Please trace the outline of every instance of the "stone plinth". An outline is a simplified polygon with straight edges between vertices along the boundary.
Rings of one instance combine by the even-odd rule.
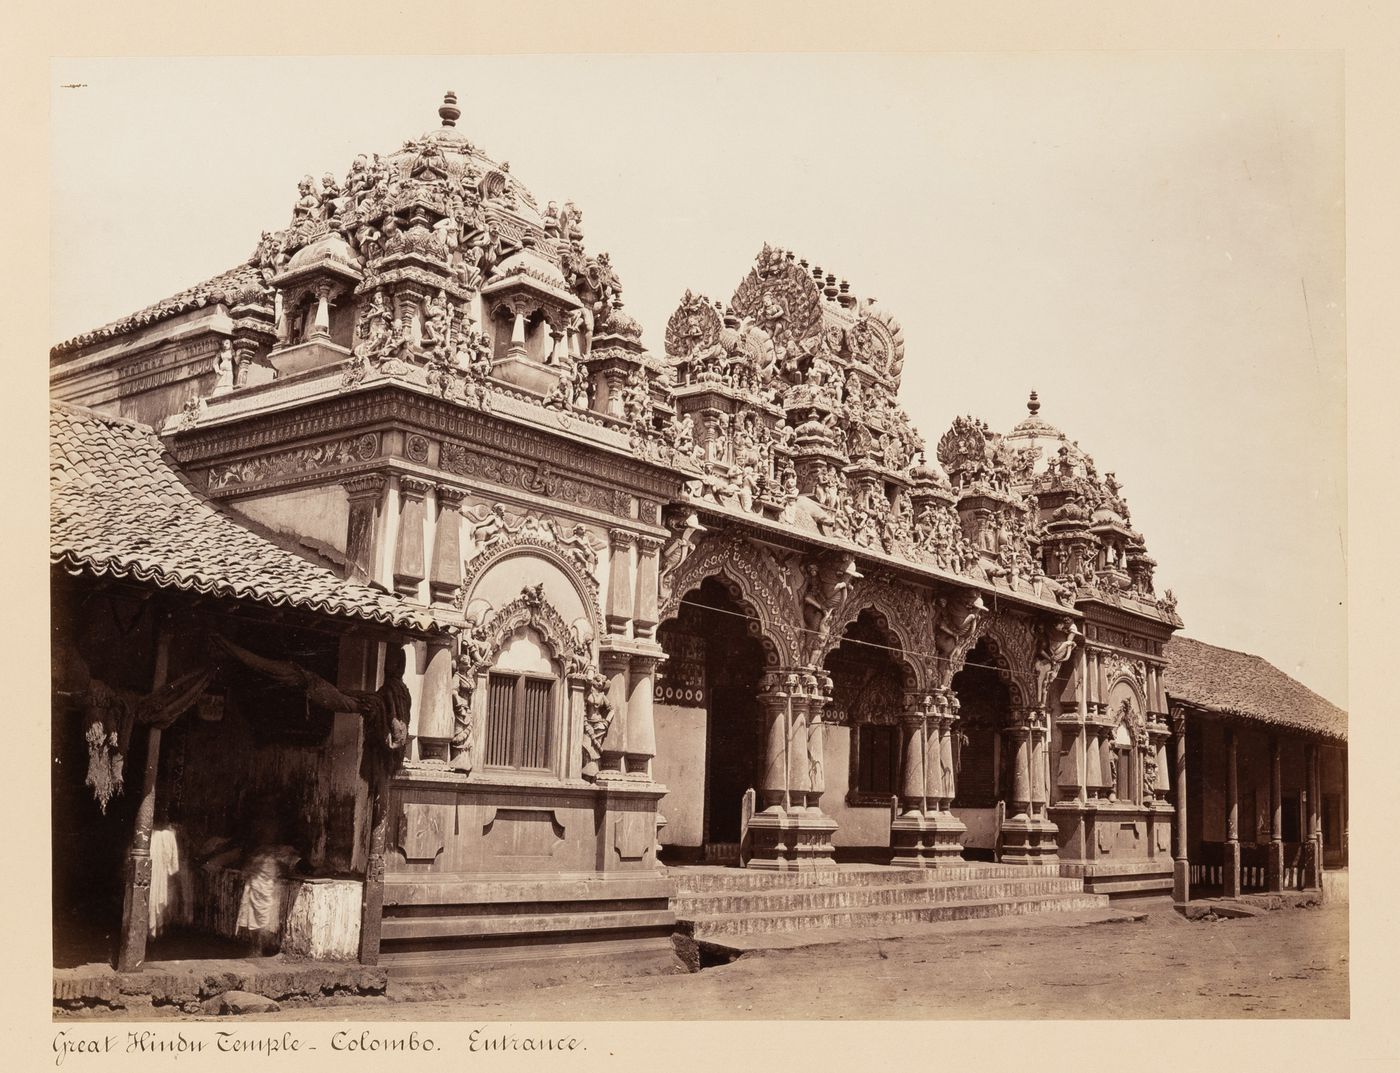
[[[275,371],[278,379],[284,379],[314,369],[338,364],[350,358],[352,352],[347,348],[334,343],[324,337],[317,337],[305,342],[276,349],[269,354],[268,361]]]
[[[835,869],[832,835],[837,828],[835,821],[817,811],[794,809],[784,811],[780,807],[755,814],[748,823],[749,857],[746,868],[777,871],[810,871]]]
[[[928,868],[962,863],[962,849],[961,840],[967,829],[965,824],[950,813],[931,812],[926,814],[911,814],[899,817],[891,823],[892,864],[904,867]]]
[[[527,357],[511,353],[495,363],[492,369],[492,377],[545,396],[559,383],[560,375],[557,367],[546,365]]]
[[[1044,863],[1058,858],[1057,826],[1048,820],[1021,815],[1004,819],[1000,828],[1002,845],[1001,860],[1005,863],[1029,864]]]

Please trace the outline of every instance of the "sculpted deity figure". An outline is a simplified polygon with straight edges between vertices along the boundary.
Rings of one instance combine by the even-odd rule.
[[[843,593],[847,591],[853,582],[864,576],[857,569],[853,555],[829,557],[821,561],[807,564],[804,569],[807,578],[803,596],[803,611],[805,623],[809,630],[820,630]]]
[[[838,375],[836,367],[826,357],[820,350],[812,356],[806,379],[807,383],[818,387],[828,384]]]
[[[317,194],[315,181],[312,176],[307,174],[298,182],[298,195],[293,208],[293,219],[309,219],[319,215],[321,204],[321,200]]]
[[[474,542],[479,552],[484,552],[507,539],[514,532],[507,522],[504,505],[496,502],[485,517],[474,525],[472,533]]]
[[[376,290],[368,306],[362,311],[357,324],[359,343],[357,350],[360,356],[373,360],[383,357],[392,350],[396,339],[395,326],[392,313],[385,303],[383,292]]]
[[[474,743],[472,707],[477,678],[490,656],[489,632],[484,619],[469,623],[459,642],[459,652],[455,665],[455,686],[452,702],[454,717],[451,767],[470,772],[473,766]]]
[[[1155,797],[1155,793],[1158,769],[1156,760],[1149,754],[1143,759],[1143,802],[1150,803]]]
[[[595,571],[598,561],[598,552],[589,537],[585,526],[581,523],[576,523],[570,532],[557,536],[557,542],[566,552],[571,560],[586,574],[590,575]]]
[[[214,369],[216,377],[214,389],[214,394],[220,394],[231,390],[234,385],[234,357],[232,340],[225,339],[221,342],[219,351],[215,359]]]
[[[707,531],[694,511],[690,511],[682,518],[675,519],[667,523],[672,535],[661,551],[659,570],[659,576],[664,579],[689,555],[694,548],[701,534]]]
[[[1034,661],[1034,671],[1036,687],[1036,705],[1041,706],[1047,703],[1049,687],[1061,667],[1072,655],[1081,635],[1076,622],[1067,616],[1058,621],[1051,629],[1044,631]]]
[[[667,428],[667,439],[674,450],[683,455],[689,455],[694,449],[694,424],[692,416],[688,414],[673,414]]]
[[[585,762],[582,773],[585,778],[596,778],[599,770],[598,762],[601,757],[602,746],[613,717],[613,707],[608,694],[608,677],[595,667],[590,672],[586,680],[584,742]]]
[[[938,657],[943,663],[943,673],[951,675],[951,664],[958,647],[968,642],[976,632],[987,608],[978,594],[964,591],[953,599],[941,597],[937,600],[938,614],[936,619],[935,646]]]

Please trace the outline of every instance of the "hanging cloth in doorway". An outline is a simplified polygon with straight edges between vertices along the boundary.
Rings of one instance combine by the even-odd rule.
[[[194,704],[214,676],[211,669],[191,672],[146,696],[115,689],[96,679],[90,679],[83,695],[86,713],[86,738],[89,760],[85,784],[90,787],[103,814],[112,797],[123,792],[123,771],[133,726],[138,723],[163,729]]]
[[[112,798],[123,790],[123,769],[135,713],[134,707],[125,696],[94,678],[86,693],[86,726],[85,737],[88,749],[88,765],[85,783],[90,788],[103,814]]]

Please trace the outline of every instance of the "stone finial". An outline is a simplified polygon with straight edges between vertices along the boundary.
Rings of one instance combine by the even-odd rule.
[[[457,106],[457,97],[454,91],[447,91],[444,96],[442,106],[438,109],[438,113],[441,118],[442,126],[449,128],[454,127],[461,114],[461,110]]]
[[[1037,392],[1031,389],[1027,403],[1028,412],[1031,416],[1035,416],[1040,408],[1040,404]]]

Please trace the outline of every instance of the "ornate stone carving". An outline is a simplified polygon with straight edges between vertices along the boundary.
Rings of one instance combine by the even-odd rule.
[[[442,445],[440,465],[445,471],[471,478],[476,478],[619,516],[625,516],[630,496],[626,489],[588,482],[558,473],[547,461],[531,464],[501,458],[473,450],[462,444],[446,441]]]
[[[213,492],[235,487],[293,478],[370,460],[379,454],[379,436],[373,432],[287,451],[273,453],[213,467],[209,470],[208,489]]]
[[[590,614],[595,633],[600,623],[598,608],[599,584],[596,575],[599,550],[581,522],[566,530],[552,519],[530,514],[513,518],[502,504],[497,503],[482,514],[464,514],[472,544],[464,559],[465,566],[459,605],[464,604],[479,578],[491,567],[507,556],[527,551],[552,561],[574,584]]]
[[[948,689],[955,674],[962,669],[967,654],[987,629],[989,618],[986,607],[978,594],[969,590],[959,590],[954,596],[935,598],[934,644],[938,663],[936,671],[938,688]]]
[[[1082,637],[1077,625],[1072,618],[1064,617],[1051,626],[1041,625],[1038,631],[1038,644],[1033,662],[1034,672],[1034,683],[1033,706],[1044,708],[1048,700],[1049,687],[1058,674],[1061,667],[1070,659]]]
[[[614,715],[613,705],[609,697],[609,679],[599,668],[589,668],[586,679],[584,726],[584,764],[582,773],[585,778],[596,778],[602,753],[602,747]]]
[[[796,265],[785,252],[765,245],[759,255],[757,264],[734,293],[730,305],[736,315],[750,318],[769,335],[777,346],[793,351],[817,331],[820,323],[822,294],[809,275]]]
[[[769,660],[777,659],[784,665],[797,665],[800,652],[798,623],[802,621],[798,583],[791,569],[779,564],[770,552],[733,533],[726,533],[714,538],[707,538],[667,576],[659,616],[663,621],[679,614],[681,598],[708,577],[715,577],[727,584],[737,597],[754,610],[760,636],[772,648],[767,653]]]

